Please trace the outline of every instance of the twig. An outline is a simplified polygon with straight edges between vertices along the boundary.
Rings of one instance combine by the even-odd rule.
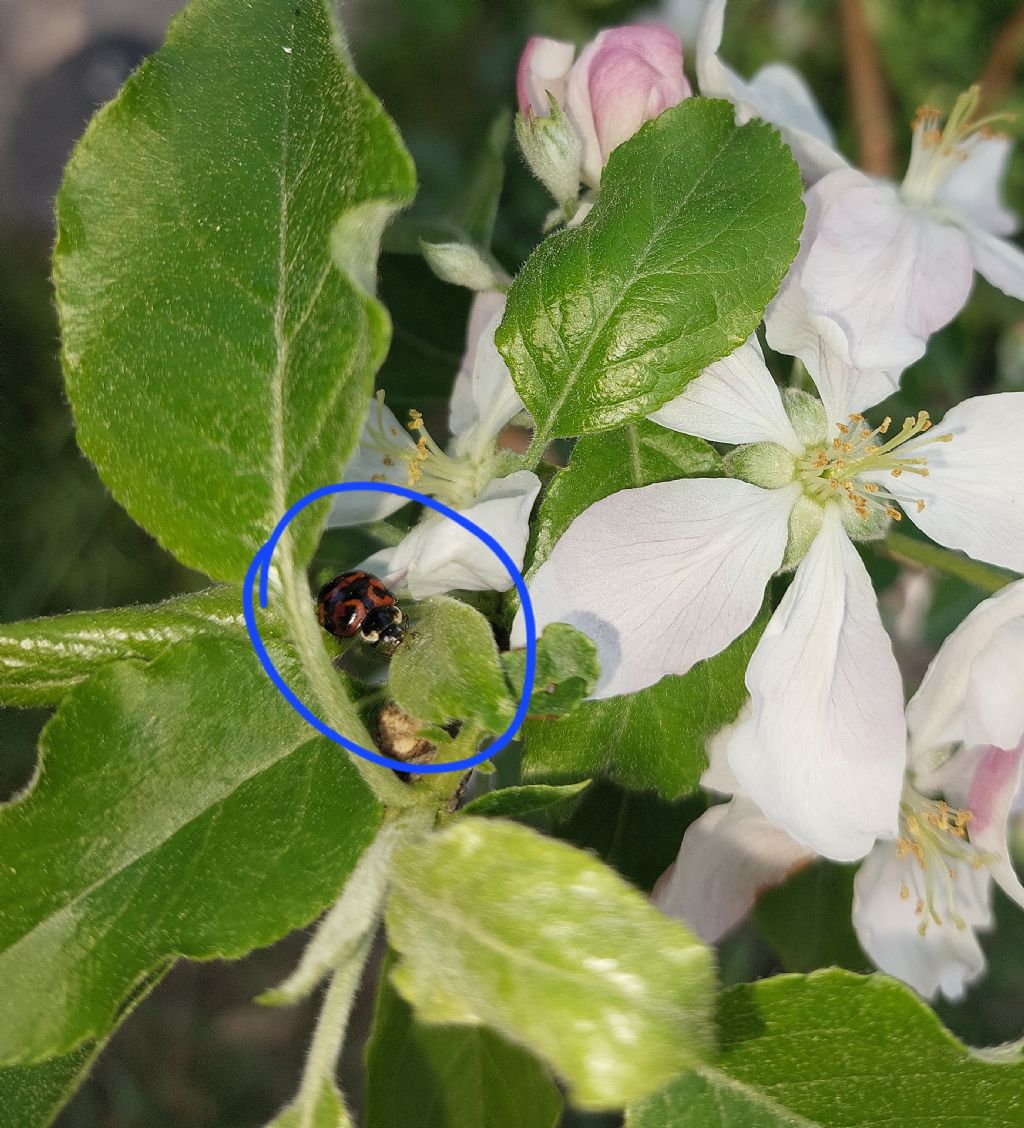
[[[891,104],[886,81],[874,40],[865,18],[862,0],[839,0],[845,63],[852,103],[852,114],[856,135],[858,165],[867,173],[891,177],[894,171],[894,149]]]

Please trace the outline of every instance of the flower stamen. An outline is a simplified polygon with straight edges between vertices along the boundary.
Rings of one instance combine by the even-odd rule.
[[[933,428],[928,412],[922,411],[905,419],[900,430],[890,438],[886,438],[893,421],[887,416],[878,428],[863,427],[863,416],[856,414],[848,416],[853,428],[843,421],[835,424],[838,435],[831,440],[829,446],[810,450],[796,462],[795,473],[806,494],[820,503],[836,497],[837,490],[842,491],[858,517],[866,519],[874,512],[881,512],[891,520],[901,520],[902,515],[896,504],[899,499],[877,482],[862,480],[863,474],[885,472],[898,479],[905,474],[928,476],[927,458],[915,452],[930,443],[952,441],[952,434],[933,435],[923,442],[918,438]],[[914,453],[895,453],[912,439],[918,439],[912,449]],[[924,499],[916,499],[917,512],[925,508]]]

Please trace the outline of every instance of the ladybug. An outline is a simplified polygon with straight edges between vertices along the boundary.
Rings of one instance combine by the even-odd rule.
[[[324,584],[317,595],[317,618],[323,629],[338,638],[350,638],[360,632],[364,641],[372,645],[380,643],[397,644],[403,636],[403,614],[392,591],[377,577],[365,571],[354,570],[341,573]]]

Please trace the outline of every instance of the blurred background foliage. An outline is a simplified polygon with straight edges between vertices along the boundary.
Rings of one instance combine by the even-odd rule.
[[[180,566],[115,505],[78,449],[60,375],[57,329],[48,277],[53,201],[64,160],[92,112],[159,41],[180,0],[0,0],[0,66],[6,79],[0,92],[0,422],[2,533],[0,540],[0,613],[4,620],[152,600],[203,586],[203,577]],[[488,174],[488,153],[507,131],[517,57],[530,33],[584,41],[603,25],[658,18],[680,32],[690,76],[702,0],[665,0],[661,7],[614,0],[348,0],[342,5],[358,67],[397,122],[419,168],[420,196],[389,236],[379,286],[395,322],[394,342],[380,379],[394,407],[419,406],[443,433],[444,404],[461,354],[468,297],[435,279],[413,251],[418,234],[448,230],[473,177]],[[774,59],[796,64],[817,94],[845,153],[875,173],[901,176],[909,150],[909,122],[922,102],[947,108],[960,90],[982,77],[989,110],[1023,109],[1024,7],[1009,0],[730,0],[722,56],[745,77]],[[249,1128],[263,1123],[293,1092],[311,1017],[308,1008],[267,1012],[248,1004],[254,994],[287,972],[302,944],[299,936],[237,964],[179,967],[154,991],[104,1054],[88,1083],[57,1122],[65,1128]],[[851,868],[818,864],[762,899],[755,918],[724,943],[720,963],[727,982],[835,962],[860,971],[867,966],[849,924]],[[925,406],[937,419],[951,403],[978,392],[1024,389],[1024,318],[1021,307],[980,280],[966,312],[932,339],[926,358],[909,371],[888,409],[896,416]],[[673,805],[601,782],[547,818],[546,828],[601,855],[645,889],[674,857],[684,826],[705,807],[698,796]],[[972,1045],[988,1045],[1024,1035],[1024,914],[998,896],[999,929],[987,938],[990,972],[962,1003],[938,1007],[942,1020]],[[957,580],[942,578],[908,626],[904,572],[875,556],[871,565],[913,682],[939,643],[981,596]],[[505,189],[494,237],[494,252],[511,272],[533,247],[549,201],[507,144]],[[31,777],[36,737],[48,714],[38,711],[0,711],[0,797],[11,795]],[[365,1033],[373,998],[361,1000],[345,1089],[359,1098],[359,1028]],[[1024,159],[1016,152],[1005,189],[1010,205],[1024,212]],[[565,1124],[615,1124],[615,1119],[570,1116]]]

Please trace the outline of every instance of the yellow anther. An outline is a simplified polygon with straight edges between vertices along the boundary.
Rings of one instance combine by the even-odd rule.
[[[909,899],[910,893],[910,889],[905,883],[901,885],[900,891],[900,895],[901,899],[905,900]]]
[[[899,510],[892,506],[888,506],[885,510],[886,515],[894,521],[902,521],[902,514]]]

